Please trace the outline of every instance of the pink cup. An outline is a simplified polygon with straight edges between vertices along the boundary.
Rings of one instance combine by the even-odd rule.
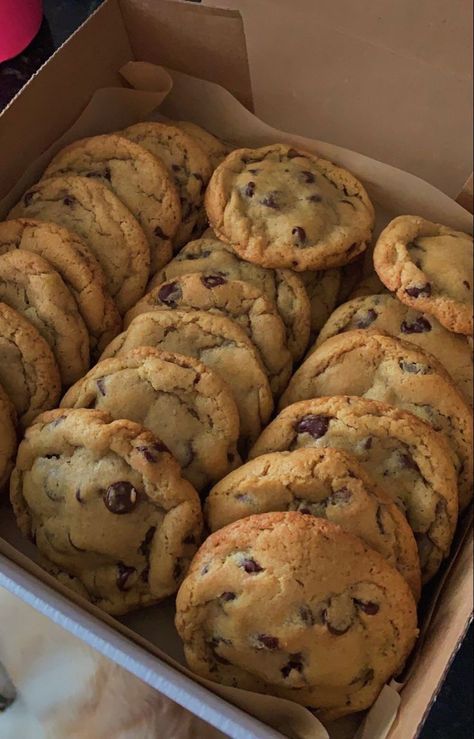
[[[41,24],[43,8],[42,0],[0,0],[0,63],[17,55],[27,46],[37,33]]]

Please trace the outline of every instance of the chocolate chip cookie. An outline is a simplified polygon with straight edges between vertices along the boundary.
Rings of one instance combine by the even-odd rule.
[[[0,383],[8,394],[15,406],[19,423],[24,427],[30,424],[38,414],[56,406],[59,400],[61,391],[61,381],[58,367],[51,348],[32,323],[15,310],[4,303],[0,303]]]
[[[174,238],[174,245],[176,250],[189,241],[201,210],[205,190],[212,172],[212,168],[208,157],[198,142],[178,127],[168,124],[156,122],[136,123],[119,134],[142,146],[163,162],[173,178],[178,190],[181,206],[181,222]]]
[[[178,190],[164,163],[144,148],[126,138],[112,134],[107,134],[84,139],[74,142],[60,151],[54,158],[44,173],[44,178],[71,174],[94,178],[111,189],[127,207],[140,224],[148,240],[150,248],[151,269],[152,273],[168,262],[172,255],[172,240],[178,228],[181,218],[181,209]]]
[[[194,273],[179,276],[152,289],[125,315],[124,323],[125,329],[137,315],[159,309],[201,310],[213,314],[222,315],[236,322],[246,333],[259,352],[273,391],[276,395],[280,394],[286,386],[291,375],[292,357],[286,345],[286,335],[285,328],[274,303],[266,298],[264,294],[248,283],[238,280],[230,280],[218,274]]]
[[[408,307],[389,294],[384,294],[353,299],[336,309],[320,332],[316,345],[311,348],[310,352],[330,337],[343,332],[358,329],[367,329],[388,334],[417,345],[422,350],[432,355],[443,365],[467,400],[472,402],[472,376],[473,370],[471,349],[465,337],[453,333],[444,328],[433,316],[425,314]]]
[[[195,123],[188,121],[173,121],[172,125],[180,129],[190,136],[197,142],[209,159],[213,171],[223,161],[231,149],[231,147],[223,142],[208,131]]]
[[[196,311],[169,311],[157,310],[136,317],[126,332],[119,335],[106,349],[102,358],[118,356],[140,346],[152,346],[158,349],[195,357],[221,377],[231,389],[239,411],[241,440],[243,449],[258,436],[262,428],[268,421],[273,409],[273,404],[270,386],[256,349],[243,330],[233,321],[222,316]]]
[[[377,274],[388,289],[395,292],[399,300],[409,306],[432,315],[448,330],[471,336],[473,329],[473,242],[472,236],[426,220],[418,216],[400,216],[391,221],[381,234],[374,249],[374,264]]]
[[[203,237],[184,246],[174,259],[154,276],[149,285],[149,290],[182,274],[197,273],[213,274],[232,280],[240,280],[250,283],[275,304],[285,326],[287,346],[295,360],[300,359],[308,344],[310,329],[310,313],[313,303],[310,308],[308,296],[299,276],[290,270],[270,270],[242,260],[230,246],[214,237]]]
[[[315,340],[319,332],[328,319],[335,307],[340,287],[341,275],[340,270],[336,269],[327,269],[329,270],[310,272],[310,271],[299,273],[305,287],[310,301],[311,317],[310,321],[311,325],[310,336],[311,340]]]
[[[0,255],[0,300],[16,310],[32,323],[50,346],[59,367],[62,383],[67,386],[74,382],[86,372],[89,366],[89,336],[74,299],[59,275],[46,260],[36,254],[21,250],[17,250]]]
[[[55,222],[78,234],[90,249],[100,264],[106,276],[108,289],[122,315],[143,295],[149,275],[150,251],[146,237],[141,227],[129,210],[106,186],[92,178],[72,176],[64,176],[40,181],[26,192],[22,199],[9,214],[9,219],[23,217]]]
[[[203,491],[238,465],[240,461],[236,446],[239,435],[239,416],[231,390],[215,373],[196,359],[147,347],[142,347],[100,362],[68,391],[61,402],[61,407],[78,408],[95,408],[108,412],[114,419],[125,418],[141,424],[158,436],[163,441],[180,464],[183,476],[191,482],[197,490]]]
[[[17,447],[16,424],[17,419],[14,405],[0,383],[0,425],[1,429],[0,438],[0,492],[2,492],[7,485],[14,462]]]
[[[458,477],[460,507],[465,508],[472,496],[473,474],[472,448],[473,444],[471,410],[442,365],[432,356],[428,355],[413,344],[388,336],[362,331],[350,331],[330,338],[310,355],[293,376],[280,402],[280,409],[298,401],[324,396],[343,395],[357,395],[385,402],[415,414],[445,436],[454,454],[454,461]]]
[[[416,605],[406,580],[383,557],[357,538],[333,523],[296,512],[255,515],[236,522],[212,534],[200,548],[178,593],[176,623],[189,666],[201,676],[224,684],[286,698],[314,709],[322,720],[327,721],[370,707],[385,683],[400,671],[415,642],[417,631]]]
[[[117,335],[121,328],[121,319],[115,304],[107,290],[105,276],[101,267],[91,252],[77,235],[55,224],[31,219],[20,219],[0,222],[0,255],[7,252],[17,249],[33,252],[44,258],[59,274],[74,298],[89,333],[91,352],[93,356],[102,351],[109,342]]]
[[[374,483],[354,457],[336,449],[301,448],[291,452],[276,452],[263,455],[234,470],[213,487],[205,503],[206,518],[211,532],[249,515],[277,511],[294,511],[327,519],[365,541],[368,546],[377,551],[401,573],[409,584],[415,598],[419,599],[421,584],[420,565],[415,539],[404,515],[386,494]]]
[[[371,235],[374,222],[374,209],[363,186],[353,175],[332,163],[305,152],[296,150],[284,144],[274,144],[257,149],[240,149],[232,152],[214,172],[206,192],[205,204],[210,224],[218,237],[229,243],[247,260],[271,268],[287,267],[299,271],[325,269],[346,264],[365,249]]]
[[[263,432],[250,452],[251,459],[271,451],[291,450],[304,446],[333,447],[345,450],[357,457],[370,476],[405,510],[408,520],[417,540],[424,583],[428,581],[436,572],[449,551],[457,520],[458,498],[456,474],[451,451],[444,437],[411,413],[374,400],[351,396],[336,396],[298,402],[284,409]]]
[[[189,482],[182,478],[178,464],[160,440],[142,426],[127,420],[114,420],[102,411],[60,409],[42,414],[28,430],[19,448],[16,465],[11,477],[11,499],[17,522],[23,534],[33,540],[41,553],[55,568],[78,580],[92,602],[111,614],[120,614],[135,608],[155,603],[176,591],[199,544],[202,520],[198,495]]]

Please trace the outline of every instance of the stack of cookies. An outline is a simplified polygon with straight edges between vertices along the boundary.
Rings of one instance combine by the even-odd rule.
[[[341,167],[284,144],[234,150],[191,122],[137,124],[121,132],[75,142],[56,154],[39,183],[28,190],[0,228],[0,419],[0,487],[10,482],[10,497],[20,530],[35,542],[48,571],[89,600],[117,616],[176,594],[176,624],[190,667],[208,680],[297,700],[326,721],[369,707],[386,681],[401,670],[417,638],[417,605],[422,585],[432,578],[448,555],[459,515],[472,496],[471,355],[468,336],[472,331],[472,240],[467,235],[413,216],[401,216],[388,225],[370,251],[375,211],[361,182]],[[15,460],[18,432],[25,432]]]

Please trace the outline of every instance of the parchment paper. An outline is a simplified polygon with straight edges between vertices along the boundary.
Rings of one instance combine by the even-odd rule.
[[[414,176],[341,147],[277,131],[255,117],[224,89],[214,84],[143,62],[130,62],[120,71],[129,87],[99,89],[74,125],[47,149],[25,172],[14,188],[0,203],[0,216],[4,216],[25,190],[38,179],[54,154],[65,144],[82,137],[115,131],[140,120],[165,118],[190,120],[201,125],[218,136],[241,146],[258,146],[280,141],[286,141],[327,158],[350,169],[364,182],[376,207],[378,231],[394,216],[402,214],[417,214],[468,232],[472,231],[472,218],[462,207],[434,187]],[[98,618],[110,624],[167,663],[291,738],[302,739],[385,739],[395,718],[400,702],[399,691],[402,685],[394,681],[383,689],[377,701],[362,722],[360,714],[332,723],[328,730],[305,708],[289,701],[218,685],[197,677],[186,669],[180,641],[174,627],[174,607],[172,601],[129,614],[117,622],[77,596],[68,594],[72,599]],[[31,557],[34,550],[18,534],[12,514],[3,509],[0,513],[0,549],[57,590],[64,592],[62,587],[34,564],[15,553],[9,545]]]

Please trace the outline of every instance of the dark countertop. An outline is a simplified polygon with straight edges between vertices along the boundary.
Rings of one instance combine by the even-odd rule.
[[[0,111],[21,88],[29,78],[48,58],[53,52],[98,6],[102,0],[44,0],[45,18],[37,36],[26,50],[14,59],[0,64]],[[473,715],[473,659],[474,655],[473,636],[473,625],[471,624],[467,636],[454,660],[438,697],[426,721],[421,733],[421,739],[472,739],[474,722]]]

